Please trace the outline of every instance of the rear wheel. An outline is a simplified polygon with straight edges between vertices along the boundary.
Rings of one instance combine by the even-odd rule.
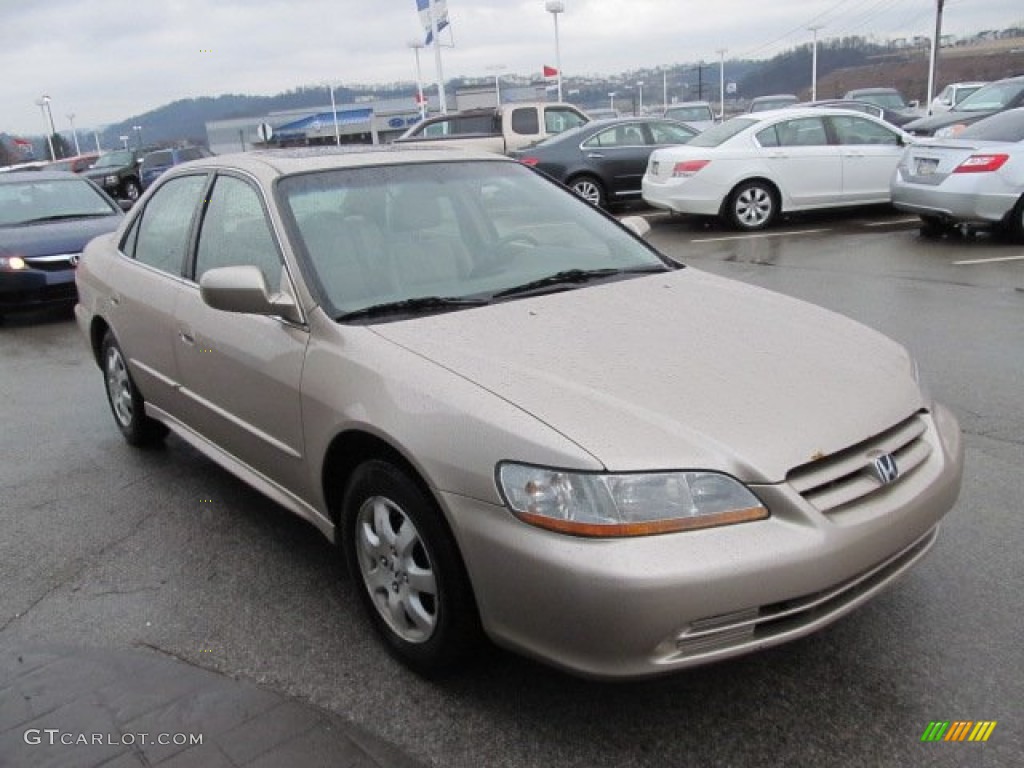
[[[577,177],[572,180],[569,185],[574,192],[588,202],[597,207],[604,207],[607,201],[602,184],[598,179],[592,176],[587,175]]]
[[[938,238],[948,231],[948,227],[944,221],[939,217],[933,216],[921,215],[921,223],[919,231],[921,237],[928,238]]]
[[[392,654],[416,672],[429,676],[445,672],[470,655],[481,635],[476,606],[458,549],[437,505],[404,470],[386,461],[373,459],[359,466],[353,474],[343,501],[344,538],[343,545],[353,579],[370,620]]]
[[[1010,215],[1009,230],[1012,236],[1020,242],[1024,242],[1024,196],[1022,196],[1013,210]]]
[[[726,207],[726,215],[730,223],[742,230],[753,231],[765,228],[777,217],[778,201],[775,189],[768,182],[758,181],[749,181],[737,186],[729,196]]]
[[[133,179],[128,179],[123,183],[122,190],[124,198],[133,201],[137,201],[141,193],[141,189],[139,183]]]
[[[104,337],[101,348],[101,357],[108,401],[117,426],[128,443],[137,446],[145,446],[157,443],[167,434],[167,428],[163,424],[152,419],[145,414],[145,401],[132,380],[125,358],[113,334],[108,330]]]

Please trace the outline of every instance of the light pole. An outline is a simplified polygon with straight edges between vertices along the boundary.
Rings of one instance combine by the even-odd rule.
[[[720,110],[719,119],[724,122],[724,107],[725,89],[724,66],[724,57],[727,50],[726,48],[721,48],[716,51],[720,57]]]
[[[416,68],[417,100],[417,104],[419,108],[421,119],[426,118],[426,105],[423,90],[421,69],[420,62],[420,50],[426,46],[417,41],[411,41],[406,45],[414,51]]]
[[[41,109],[43,114],[48,147],[51,161],[56,159],[52,137],[55,132],[52,119],[52,113],[50,110],[50,104],[51,100],[49,96],[44,94],[36,103]]]
[[[816,93],[817,85],[817,34],[819,30],[823,28],[823,25],[814,25],[808,27],[808,31],[812,31],[813,36],[812,49],[812,83],[811,100],[814,101],[817,99]]]
[[[334,93],[334,88],[333,84],[329,83],[327,85],[329,91],[332,110],[334,127],[336,142],[336,146],[340,146],[340,133],[337,110]]]
[[[489,71],[494,72],[494,76],[496,100],[498,107],[501,103],[500,86],[500,72],[506,69],[506,65],[492,65],[485,68]]]
[[[68,113],[67,117],[71,126],[75,147],[76,155],[80,155],[81,153],[79,142],[75,128],[74,123],[75,113]]]
[[[663,110],[668,108],[668,98],[667,75],[667,70],[663,70],[663,100],[662,104],[663,106]]]
[[[939,45],[941,34],[943,8],[945,0],[936,0],[936,12],[935,29],[932,41],[929,65],[928,88],[926,96],[927,100],[926,105],[927,114],[932,114],[932,101],[934,97],[934,89],[938,59]]]
[[[142,130],[143,130],[141,125],[133,125],[131,129],[137,133],[137,147],[140,151],[142,148]]]
[[[643,115],[643,89],[644,81],[639,81],[636,83],[638,91],[638,114]]]
[[[563,98],[562,87],[562,68],[560,58],[560,43],[559,38],[558,15],[564,12],[565,8],[562,0],[547,0],[545,7],[547,12],[552,14],[554,22],[556,53],[557,83],[557,91],[558,101],[561,102]]]
[[[613,112],[615,108],[614,104],[614,100],[616,95],[616,92],[609,92],[608,94],[610,101],[610,108]]]
[[[434,0],[427,0],[427,7],[435,56],[435,60],[440,110],[442,114],[447,114],[447,104],[440,46],[439,31],[438,20],[434,13]]]

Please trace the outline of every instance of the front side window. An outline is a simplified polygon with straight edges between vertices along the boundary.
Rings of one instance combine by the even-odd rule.
[[[553,107],[545,109],[545,131],[550,134],[555,134],[584,125],[587,121],[586,119],[573,110],[562,107]]]
[[[648,124],[654,145],[680,144],[689,142],[696,134],[695,132],[671,123],[656,122]]]
[[[176,276],[180,276],[194,215],[201,201],[208,177],[203,174],[178,177],[161,186],[149,200],[134,231],[129,232],[128,239],[134,245],[124,248],[126,254],[147,265]]]
[[[427,137],[439,137],[451,135],[454,131],[452,129],[452,120],[442,120],[424,126],[421,135]]]
[[[616,126],[599,132],[586,141],[583,146],[587,148],[601,148],[635,146],[644,145],[644,139],[640,126],[636,124],[629,124]]]
[[[784,147],[815,146],[823,146],[829,144],[822,117],[808,117],[786,121],[776,124],[777,146]]]
[[[219,176],[214,184],[200,230],[194,275],[197,282],[207,270],[221,267],[250,265],[260,268],[270,290],[276,290],[280,284],[282,265],[278,249],[258,193],[247,183],[231,176]]]

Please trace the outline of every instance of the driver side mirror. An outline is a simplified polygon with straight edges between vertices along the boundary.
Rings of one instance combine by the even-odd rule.
[[[301,313],[291,297],[283,293],[270,295],[262,271],[255,266],[245,265],[218,268],[209,270],[203,274],[199,281],[201,297],[208,306],[227,312],[246,313],[281,317],[292,322],[299,323],[303,322]]]

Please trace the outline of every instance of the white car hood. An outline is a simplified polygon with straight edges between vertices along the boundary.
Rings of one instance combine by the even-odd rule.
[[[893,341],[846,318],[798,300],[688,268],[682,270],[444,314],[372,326],[376,333],[470,380],[529,413],[578,444],[611,471],[704,468],[729,472],[746,482],[780,482],[791,468],[865,440],[908,417],[923,405],[908,353]]]

